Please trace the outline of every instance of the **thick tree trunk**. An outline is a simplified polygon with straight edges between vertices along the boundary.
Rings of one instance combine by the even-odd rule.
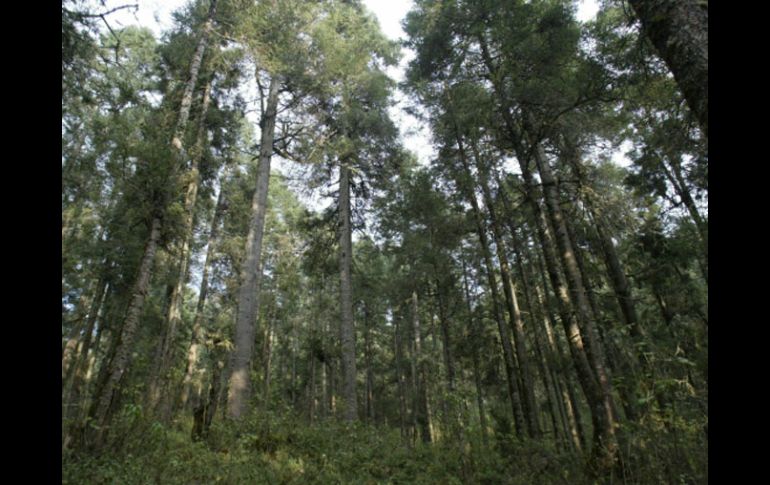
[[[351,268],[352,254],[351,227],[350,184],[350,168],[344,159],[340,165],[339,200],[339,223],[340,231],[339,238],[340,250],[339,259],[340,281],[340,335],[342,362],[343,388],[343,397],[345,404],[344,419],[350,423],[357,419],[356,366],[355,343],[355,331],[352,308]]]
[[[265,111],[262,116],[261,129],[260,155],[256,189],[252,201],[250,222],[245,251],[246,256],[241,269],[241,282],[238,295],[238,309],[235,327],[234,347],[231,360],[231,370],[227,403],[227,415],[233,419],[240,419],[244,411],[251,394],[250,370],[254,343],[256,318],[258,314],[261,273],[260,263],[270,172],[270,164],[272,153],[278,101],[279,81],[277,77],[272,77]]]
[[[708,138],[708,2],[700,0],[628,0],[641,21],[643,32],[652,43],[673,74],[690,108],[696,116],[704,133]]]

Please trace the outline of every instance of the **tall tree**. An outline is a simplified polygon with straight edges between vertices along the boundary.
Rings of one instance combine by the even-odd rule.
[[[672,72],[690,108],[695,114],[705,135],[708,136],[708,1],[690,0],[628,0],[641,22],[643,32],[655,47]]]

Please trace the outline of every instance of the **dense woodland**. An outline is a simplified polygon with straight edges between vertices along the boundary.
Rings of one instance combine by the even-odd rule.
[[[174,14],[174,27],[157,39],[148,28],[116,27],[105,4],[62,0],[62,483],[271,483],[699,484],[708,482],[708,3],[700,0],[605,0],[593,21],[576,21],[576,2],[565,0],[416,0],[402,23],[407,36],[401,44],[386,37],[360,0],[193,0]],[[409,112],[430,130],[435,157],[420,161],[406,144],[393,117],[396,95],[406,98]],[[403,46],[415,52],[400,84],[385,74],[403,55]],[[631,160],[627,168],[612,162],[618,152]]]

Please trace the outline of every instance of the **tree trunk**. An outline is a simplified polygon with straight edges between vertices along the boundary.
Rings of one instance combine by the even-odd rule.
[[[252,199],[251,216],[245,251],[246,257],[241,268],[241,282],[238,295],[238,309],[235,328],[234,347],[231,360],[231,371],[227,403],[227,412],[229,417],[236,420],[241,418],[251,394],[250,370],[255,336],[255,325],[259,307],[259,293],[261,278],[261,268],[260,263],[270,172],[270,163],[273,150],[273,143],[278,102],[279,80],[274,76],[270,83],[266,107],[261,120],[261,130],[260,155],[256,189]]]
[[[371,332],[372,332],[369,312],[365,302],[364,303],[365,353],[366,377],[366,418],[369,423],[374,423],[374,402],[373,397],[374,379],[372,358],[373,352],[372,339]]]
[[[91,415],[97,427],[94,441],[95,447],[100,447],[106,435],[106,427],[112,411],[112,407],[123,376],[129,366],[133,349],[133,343],[142,311],[145,298],[149,287],[155,255],[160,237],[161,221],[159,217],[153,217],[149,238],[145,246],[137,277],[131,292],[131,298],[122,327],[122,334],[114,336],[119,341],[113,358],[106,371],[106,381],[95,401]]]
[[[92,338],[97,320],[101,314],[109,288],[109,284],[103,277],[99,282],[87,319],[83,340],[78,354],[73,363],[73,372],[72,381],[63,403],[66,407],[65,418],[70,422],[63,438],[63,449],[67,448],[74,435],[79,435],[82,429],[83,399],[84,389],[87,383],[89,363],[89,352],[91,348]]]
[[[412,319],[414,338],[414,352],[413,359],[416,363],[417,369],[417,375],[415,376],[416,386],[416,403],[415,410],[422,440],[425,444],[432,441],[428,403],[425,362],[422,353],[422,338],[420,328],[419,317],[418,296],[416,291],[412,291]]]
[[[568,422],[573,443],[578,451],[586,447],[586,439],[582,424],[582,420],[577,400],[575,396],[573,376],[565,362],[566,355],[561,344],[561,340],[557,338],[553,330],[555,323],[555,318],[549,307],[547,299],[548,291],[548,282],[540,253],[537,253],[537,266],[543,289],[541,293],[539,285],[535,284],[535,294],[544,314],[543,321],[551,362],[553,380],[559,387],[562,398],[561,404],[564,410]],[[559,381],[559,377],[563,377],[563,382]]]
[[[615,433],[616,419],[613,410],[611,387],[604,363],[605,361],[587,299],[582,279],[568,235],[565,221],[559,203],[555,180],[547,161],[544,157],[542,146],[538,145],[535,149],[535,160],[540,174],[549,215],[552,220],[561,259],[570,289],[570,293],[580,320],[586,330],[585,334],[592,361],[594,374],[598,381],[600,393],[594,401],[595,413],[598,418],[598,429],[595,430],[594,457],[598,459],[596,464],[600,468],[614,466],[618,456],[618,447]]]
[[[707,284],[708,284],[708,233],[707,224],[702,218],[688,189],[685,181],[681,172],[680,160],[670,162],[671,168],[669,168],[663,159],[660,164],[666,176],[688,211],[700,238],[703,250],[704,263],[700,264],[702,273]]]
[[[225,188],[227,177],[223,176],[220,183],[220,189],[209,232],[206,256],[203,267],[195,315],[193,322],[191,340],[187,354],[187,365],[183,382],[183,388],[180,397],[180,406],[185,407],[188,399],[192,398],[192,406],[195,407],[199,404],[199,400],[202,396],[201,379],[199,364],[201,349],[205,333],[203,322],[205,305],[208,294],[209,272],[213,259],[218,240],[219,226],[223,217],[226,203]]]
[[[394,323],[394,366],[396,373],[399,402],[399,424],[401,437],[406,441],[407,436],[406,423],[406,417],[407,413],[406,406],[406,396],[405,387],[402,370],[402,355],[401,334],[399,322],[399,316],[394,315],[393,321]]]
[[[579,327],[571,312],[572,304],[568,291],[563,285],[559,275],[556,255],[545,217],[533,193],[534,185],[529,167],[529,151],[523,146],[521,133],[511,114],[510,104],[500,83],[500,76],[489,52],[483,32],[478,35],[483,60],[493,85],[494,90],[500,102],[499,110],[502,116],[509,141],[516,152],[525,183],[526,197],[534,216],[538,237],[545,256],[549,277],[552,283],[559,307],[559,311],[579,381],[585,395],[588,400],[594,426],[594,440],[593,459],[599,467],[608,467],[614,465],[615,449],[614,424],[612,420],[608,420],[605,408],[605,394],[593,371],[585,349]],[[607,442],[610,448],[605,448]]]
[[[655,47],[670,69],[690,108],[696,116],[704,133],[708,138],[708,2],[699,0],[628,0],[641,21],[643,32]]]
[[[485,447],[489,446],[487,431],[487,424],[484,406],[480,367],[478,351],[478,346],[480,342],[480,326],[474,321],[473,314],[468,286],[465,259],[462,260],[463,274],[463,285],[466,307],[470,321],[472,338],[475,340],[471,346],[473,366],[473,375],[474,379],[482,440]]]
[[[162,225],[161,208],[155,207],[156,214],[152,217],[150,232],[140,263],[137,277],[132,288],[130,302],[121,329],[122,333],[114,336],[116,343],[115,353],[105,370],[104,384],[100,386],[90,413],[97,426],[94,438],[94,446],[100,447],[106,437],[106,427],[121,380],[131,361],[133,339],[138,327],[139,319],[142,313],[144,300],[149,287],[154,259],[160,237]],[[191,63],[189,78],[186,83],[178,117],[171,143],[178,153],[181,165],[184,159],[183,137],[188,121],[193,92],[197,82],[200,66],[207,43],[216,10],[216,0],[212,0],[210,6],[207,20],[203,27],[201,37]],[[172,167],[169,178],[173,178],[180,167]]]
[[[506,372],[509,396],[511,403],[516,432],[519,437],[523,436],[527,431],[525,418],[518,387],[516,367],[510,332],[504,321],[499,305],[499,295],[489,246],[481,212],[474,192],[459,179],[458,184],[465,193],[465,197],[471,204],[475,217],[477,233],[479,237],[492,299],[494,316],[498,326]],[[460,156],[463,161],[463,166],[467,167],[466,154],[458,131],[457,140]]]
[[[475,146],[471,145],[475,156],[479,177],[479,182],[489,215],[498,258],[506,303],[513,334],[517,360],[519,366],[524,410],[527,421],[529,436],[536,438],[541,434],[539,422],[531,368],[525,344],[524,325],[516,294],[516,290],[510,268],[509,260],[505,251],[505,243],[489,186],[488,169],[481,160]]]
[[[179,265],[176,279],[171,296],[166,320],[167,324],[165,338],[163,342],[160,359],[155,380],[161,394],[157,398],[160,412],[159,417],[164,420],[169,420],[174,402],[172,398],[175,394],[170,392],[173,387],[167,374],[172,366],[175,348],[176,332],[182,323],[182,309],[190,257],[190,246],[194,231],[194,215],[200,178],[199,173],[199,166],[206,142],[205,121],[210,102],[211,79],[209,79],[204,88],[195,148],[192,155],[192,160],[184,203],[184,219],[183,238],[179,256]]]
[[[184,155],[184,148],[183,144],[184,134],[188,121],[192,103],[193,94],[198,77],[204,53],[208,43],[208,39],[210,34],[213,29],[213,23],[216,12],[217,0],[211,0],[206,21],[202,27],[202,32],[191,62],[189,74],[189,78],[185,86],[182,97],[179,114],[172,139],[171,144],[180,154]]]
[[[274,303],[266,314],[266,326],[264,334],[263,349],[262,355],[263,357],[262,368],[263,379],[262,400],[264,409],[268,408],[270,400],[270,390],[272,373],[271,370],[271,365],[273,353],[273,347],[272,343],[273,339],[273,324],[275,304]]]
[[[339,199],[339,223],[340,231],[339,238],[340,250],[339,259],[340,281],[340,335],[342,362],[343,388],[343,396],[345,403],[344,417],[347,422],[354,422],[357,418],[356,367],[355,342],[355,331],[352,308],[351,269],[352,253],[351,230],[350,181],[350,168],[347,164],[347,160],[343,160],[340,166]]]

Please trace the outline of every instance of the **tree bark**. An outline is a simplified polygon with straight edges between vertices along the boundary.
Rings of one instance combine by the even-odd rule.
[[[340,335],[342,362],[343,388],[343,396],[345,403],[344,419],[349,422],[357,420],[356,366],[355,343],[355,331],[352,308],[351,267],[352,255],[351,224],[350,187],[350,168],[347,164],[347,160],[343,160],[340,166],[339,199],[339,225],[340,229],[339,240],[340,249],[339,260],[340,282]]]
[[[708,2],[700,0],[628,0],[641,21],[643,32],[655,47],[670,69],[690,108],[696,116],[704,133],[708,138]]]
[[[394,366],[396,375],[399,403],[399,419],[400,433],[403,440],[407,441],[406,416],[407,414],[406,405],[406,396],[404,380],[402,370],[402,357],[401,332],[398,315],[394,315],[393,319],[394,325]]]
[[[261,268],[260,263],[270,172],[270,164],[272,153],[278,101],[279,81],[277,77],[272,77],[270,84],[266,107],[261,120],[261,132],[260,155],[256,188],[252,201],[250,222],[245,251],[246,257],[241,268],[241,282],[238,295],[238,309],[235,327],[234,347],[231,359],[231,369],[227,402],[227,413],[230,418],[237,420],[241,418],[251,394],[250,369],[254,343],[256,319],[259,307],[259,293],[261,278]]]

